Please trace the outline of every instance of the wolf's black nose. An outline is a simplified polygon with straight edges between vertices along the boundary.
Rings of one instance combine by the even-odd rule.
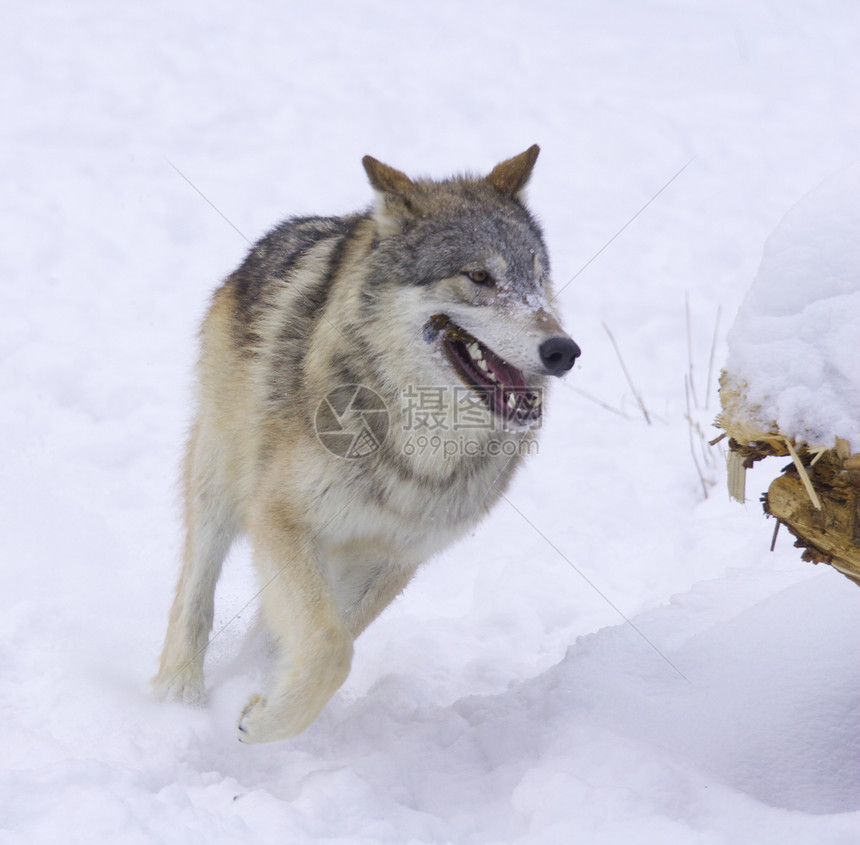
[[[581,350],[574,341],[566,337],[554,337],[543,342],[539,348],[540,357],[543,364],[550,374],[559,376],[568,371],[572,368],[576,359],[581,354]]]

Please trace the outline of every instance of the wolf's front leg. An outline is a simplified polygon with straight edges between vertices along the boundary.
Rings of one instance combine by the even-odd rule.
[[[246,743],[272,741],[296,736],[312,723],[349,673],[353,651],[353,639],[345,627],[331,589],[324,576],[314,545],[314,538],[287,518],[281,510],[270,509],[251,529],[255,560],[261,578],[263,618],[276,639],[279,650],[276,673],[266,694],[253,696],[243,711],[239,724],[239,739]]]

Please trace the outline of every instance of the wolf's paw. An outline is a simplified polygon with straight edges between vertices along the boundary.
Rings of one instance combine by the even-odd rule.
[[[295,737],[307,728],[319,715],[336,690],[342,685],[349,672],[353,648],[352,641],[342,629],[324,638],[325,647],[316,650],[310,659],[301,660],[293,653],[289,667],[272,687],[266,696],[254,695],[243,710],[238,727],[238,739],[245,743],[269,742]]]
[[[306,729],[316,718],[325,703],[325,699],[313,707],[297,707],[295,701],[280,706],[255,693],[243,710],[238,725],[238,739],[245,744],[269,742],[293,738]]]
[[[288,737],[274,734],[273,729],[271,709],[267,707],[266,702],[260,695],[255,694],[250,699],[248,703],[242,711],[238,725],[238,737],[239,741],[247,744],[272,741]]]
[[[238,725],[238,740],[246,744],[268,742],[291,738],[299,733],[304,729],[305,725],[298,726],[293,724],[291,720],[283,710],[278,710],[267,704],[266,699],[255,693],[243,710]]]
[[[185,670],[181,670],[173,672],[162,670],[151,681],[155,696],[161,700],[197,706],[202,706],[206,701],[206,693],[202,673]]]

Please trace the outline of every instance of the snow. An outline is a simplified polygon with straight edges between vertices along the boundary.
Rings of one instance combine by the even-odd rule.
[[[741,306],[729,336],[726,369],[732,385],[743,391],[751,423],[764,432],[773,426],[795,440],[832,447],[838,436],[860,447],[860,345],[856,341],[856,328],[860,323],[860,163],[836,172],[802,199],[783,219],[767,241],[761,266]]]
[[[689,417],[710,438],[717,402],[707,365],[719,308],[716,363],[726,359],[724,331],[745,295],[770,232],[801,196],[857,157],[860,10],[854,3],[682,2],[463,2],[270,4],[56,2],[9,6],[2,30],[0,253],[0,515],[5,557],[0,572],[0,843],[82,842],[605,843],[854,843],[860,830],[860,758],[857,591],[841,575],[805,564],[784,537],[769,554],[770,530],[755,500],[737,507],[725,499],[720,457],[692,430],[709,499],[691,455],[685,376],[693,376]],[[359,159],[367,152],[412,175],[484,170],[536,142],[543,147],[528,194],[546,232],[564,323],[584,352],[575,369],[550,395],[541,446],[495,512],[465,540],[425,567],[407,591],[358,641],[352,675],[315,724],[295,741],[248,747],[235,742],[236,714],[266,673],[247,546],[234,550],[217,594],[216,636],[206,665],[211,700],[205,710],[160,704],[149,696],[182,544],[176,481],[187,423],[196,331],[210,292],[258,236],[287,214],[347,212],[372,200]],[[835,241],[834,259],[852,260],[838,220],[826,207],[800,228]],[[653,424],[639,410],[603,323],[610,329]],[[836,349],[857,350],[848,318]],[[765,483],[755,468],[747,489]]]

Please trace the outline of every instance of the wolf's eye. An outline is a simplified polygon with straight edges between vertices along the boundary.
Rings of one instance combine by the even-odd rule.
[[[468,271],[465,274],[471,281],[477,284],[485,286],[493,286],[494,281],[488,272],[482,270]]]

